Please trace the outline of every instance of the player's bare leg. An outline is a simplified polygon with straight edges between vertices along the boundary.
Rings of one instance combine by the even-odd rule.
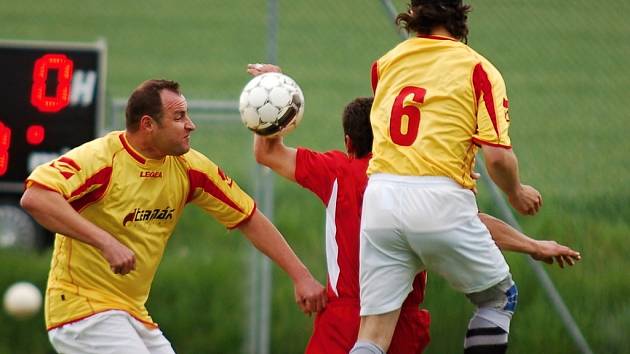
[[[360,326],[357,342],[350,352],[353,354],[382,354],[386,353],[390,345],[400,312],[400,308],[394,311],[382,314],[362,316]]]

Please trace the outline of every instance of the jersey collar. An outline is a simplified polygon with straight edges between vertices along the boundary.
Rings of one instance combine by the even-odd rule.
[[[140,153],[133,149],[133,148],[128,142],[125,136],[125,132],[123,132],[119,134],[119,138],[123,146],[132,158],[141,164],[145,164],[147,160],[147,159],[143,157]]]
[[[119,138],[124,148],[131,157],[140,164],[147,168],[159,168],[165,162],[165,158],[157,160],[144,157],[141,153],[134,149],[130,143],[127,140],[123,131],[119,136]]]
[[[438,40],[446,40],[457,41],[456,39],[449,37],[446,36],[432,35],[418,34],[417,37],[422,38]]]

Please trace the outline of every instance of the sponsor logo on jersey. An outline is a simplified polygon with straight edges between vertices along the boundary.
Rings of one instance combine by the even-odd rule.
[[[162,178],[162,172],[160,171],[141,171],[140,173],[140,177],[145,178]]]
[[[123,226],[127,226],[127,223],[132,222],[145,222],[157,220],[159,221],[172,220],[173,216],[174,209],[167,207],[163,209],[148,209],[136,208],[131,212],[127,214],[123,220]]]

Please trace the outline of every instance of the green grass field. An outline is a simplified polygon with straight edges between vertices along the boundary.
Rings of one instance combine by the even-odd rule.
[[[624,16],[630,12],[630,3],[616,0],[560,2],[562,1],[472,1],[470,45],[495,63],[505,78],[510,99],[511,137],[520,162],[523,182],[536,186],[546,199],[539,216],[519,219],[528,234],[541,238],[552,238],[581,250],[584,260],[570,270],[545,266],[595,353],[624,353],[630,345],[627,334],[630,327],[630,283],[624,275],[629,266],[630,243],[625,239],[630,235],[630,143],[626,138],[630,112],[627,104],[630,75],[626,60],[630,57],[630,26]],[[91,2],[67,0],[48,2],[28,0],[4,4],[0,16],[0,39],[88,41],[104,38],[108,43],[107,98],[124,98],[141,81],[154,76],[179,80],[188,98],[236,100],[243,85],[248,81],[245,64],[266,61],[266,1],[125,1]],[[325,149],[342,149],[340,114],[345,103],[356,96],[370,95],[369,70],[371,62],[401,39],[379,1],[338,1],[298,2],[281,0],[277,60],[284,70],[298,81],[306,97],[306,113],[301,127],[286,139],[289,144]],[[241,353],[247,324],[247,266],[249,247],[240,234],[226,231],[197,210],[190,207],[172,239],[152,290],[148,307],[179,353]],[[507,255],[519,288],[519,306],[512,325],[510,353],[577,353],[574,345],[522,255]],[[274,220],[306,264],[324,282],[323,209],[314,196],[289,183],[276,178]],[[200,123],[192,143],[224,167],[245,189],[253,193],[255,186],[250,132],[236,124]],[[459,353],[471,306],[435,275],[429,281],[426,305],[432,313],[432,341],[427,354]],[[301,353],[310,334],[312,319],[302,315],[292,301],[292,286],[284,274],[274,267],[271,353]],[[0,312],[0,353],[50,353],[42,317],[19,322]],[[0,250],[0,290],[17,280],[29,280],[44,288],[50,253],[34,254]],[[480,201],[481,209],[496,212],[482,187]],[[401,10],[406,2],[397,0],[395,4]]]

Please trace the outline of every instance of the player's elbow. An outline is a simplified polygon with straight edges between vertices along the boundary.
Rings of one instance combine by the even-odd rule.
[[[515,157],[512,150],[501,147],[483,146],[483,154],[486,165],[486,167],[490,170],[504,169],[512,164]]]
[[[32,214],[37,208],[39,204],[35,195],[33,195],[37,193],[34,193],[33,188],[28,188],[24,193],[21,198],[20,201],[20,206],[26,211]]]
[[[504,157],[499,156],[492,158],[488,159],[488,158],[485,159],[486,163],[486,168],[490,171],[495,171],[502,170],[506,169],[507,163],[507,159]]]

